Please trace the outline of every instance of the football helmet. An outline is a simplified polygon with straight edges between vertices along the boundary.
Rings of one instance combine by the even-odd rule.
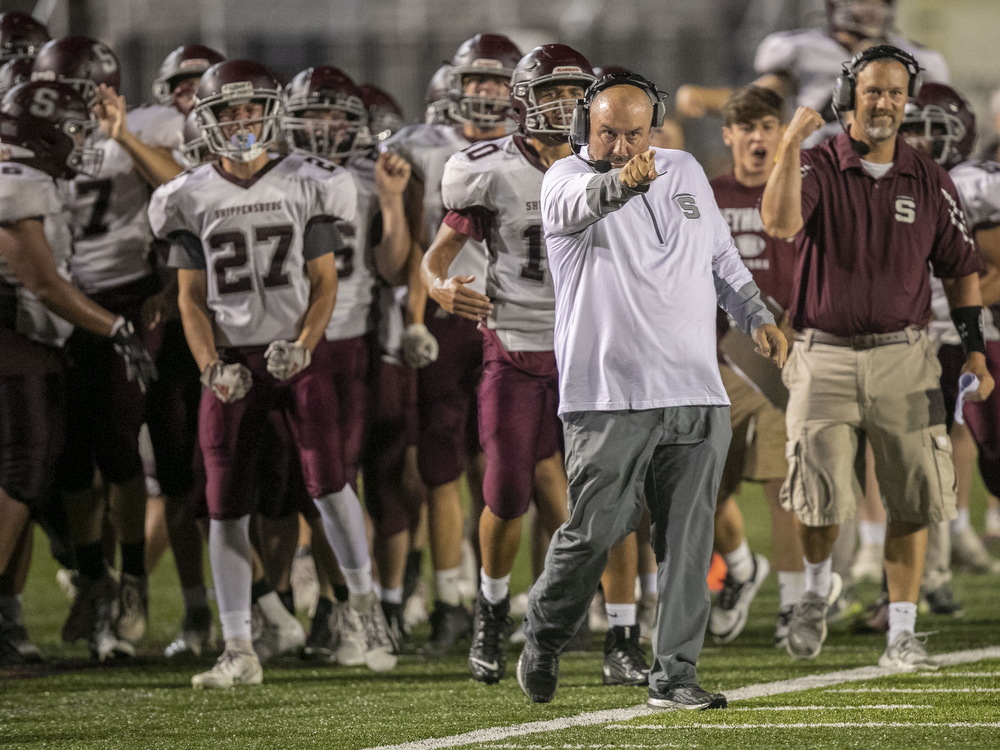
[[[894,0],[825,0],[825,9],[827,26],[829,33],[846,32],[864,39],[885,39],[894,26]]]
[[[343,159],[361,151],[364,137],[360,137],[366,129],[368,117],[361,90],[346,73],[333,66],[315,66],[299,72],[284,89],[284,128],[289,149],[302,149],[329,159]],[[340,113],[344,119],[328,119],[320,117],[306,117],[304,113],[318,111]]]
[[[50,41],[50,36],[45,26],[30,15],[22,12],[11,11],[0,14],[0,64],[22,57],[34,57],[46,43]]]
[[[96,85],[106,84],[117,92],[120,86],[120,65],[117,57],[110,47],[102,42],[85,36],[70,36],[47,42],[36,57],[31,80],[60,81],[73,85],[90,106],[96,101]]]
[[[518,47],[506,36],[495,34],[478,34],[462,44],[452,59],[451,77],[449,89],[450,107],[450,117],[457,122],[470,122],[481,128],[493,128],[503,124],[509,116],[509,96],[487,96],[475,94],[465,94],[463,84],[465,77],[470,75],[489,76],[509,80],[522,55]]]
[[[558,99],[542,103],[538,102],[538,89],[557,84],[577,84],[584,92],[596,78],[590,65],[584,56],[566,45],[558,44],[548,44],[534,48],[518,62],[512,75],[510,101],[511,117],[518,125],[523,134],[533,136],[539,135],[568,137],[576,99]]]
[[[157,77],[152,86],[153,95],[162,106],[174,106],[173,93],[176,86],[184,80],[190,78],[198,78],[211,66],[225,60],[225,56],[208,47],[196,44],[178,47],[166,57],[160,67]]]
[[[426,124],[450,124],[449,106],[450,102],[449,91],[451,76],[451,65],[446,63],[435,72],[428,85],[425,99],[426,103],[425,120]]]
[[[234,161],[249,162],[256,159],[275,143],[281,130],[282,106],[280,85],[274,75],[261,64],[248,60],[231,60],[212,65],[201,77],[195,98],[194,112],[205,137],[207,147],[210,152]],[[223,122],[218,118],[228,107],[258,102],[264,108],[260,118]],[[260,124],[260,136],[252,132],[249,126]],[[228,138],[223,130],[234,128],[235,132]]]
[[[387,139],[403,127],[404,123],[403,111],[393,97],[382,89],[372,84],[362,84],[361,89],[364,105],[368,114],[369,128],[371,141],[376,144]]]
[[[593,72],[596,78],[599,79],[607,75],[616,74],[632,74],[635,72],[619,65],[606,65],[604,66],[597,66],[593,67]]]
[[[182,143],[180,148],[183,165],[188,169],[192,169],[212,159],[213,155],[208,151],[206,139],[197,119],[196,113],[192,111],[186,118],[181,135]]]
[[[96,175],[100,168],[104,151],[88,147],[90,136],[97,126],[87,103],[72,85],[56,81],[30,81],[15,86],[0,100],[0,160],[16,161],[45,172],[54,178],[71,179],[77,174]]]
[[[16,85],[29,81],[33,69],[34,59],[29,57],[22,57],[12,59],[0,66],[0,98],[4,95],[12,88]]]
[[[935,83],[924,83],[917,96],[907,103],[900,132],[905,137],[924,137],[931,145],[931,157],[939,164],[949,169],[968,159],[976,137],[976,118],[967,100],[959,92],[947,85]]]

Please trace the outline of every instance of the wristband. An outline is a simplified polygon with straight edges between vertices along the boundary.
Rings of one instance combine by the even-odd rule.
[[[950,314],[960,337],[964,355],[967,357],[974,352],[985,354],[985,343],[983,331],[983,322],[984,312],[982,306],[968,306],[953,309]]]

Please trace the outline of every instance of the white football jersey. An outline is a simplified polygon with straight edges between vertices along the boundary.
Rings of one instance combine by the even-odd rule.
[[[842,69],[842,65],[854,56],[822,28],[809,28],[769,34],[757,48],[754,65],[758,75],[783,73],[791,76],[797,89],[795,105],[811,107],[832,121],[811,136],[802,144],[805,149],[839,132],[840,126],[833,118],[831,107],[834,84]],[[894,34],[889,34],[888,43],[913,55],[923,69],[923,80],[948,84],[950,76],[948,67],[940,53],[925,48]]]
[[[253,346],[297,338],[302,317],[308,309],[310,285],[305,266],[306,261],[338,248],[306,248],[303,241],[310,223],[318,225],[354,220],[358,194],[351,173],[316,156],[295,153],[274,159],[246,182],[224,172],[219,164],[209,163],[183,173],[155,191],[149,205],[149,221],[156,236],[172,243],[170,262],[171,267],[207,270],[207,304],[213,314],[216,343],[220,346]]]
[[[71,213],[75,243],[70,267],[75,283],[87,294],[123,285],[153,273],[149,258],[149,247],[152,237],[147,218],[147,209],[151,188],[135,167],[131,158],[121,146],[101,133],[97,147],[104,152],[99,174],[93,177],[82,175],[61,183],[65,202]],[[147,145],[176,149],[185,118],[175,108],[152,105],[131,110],[127,116],[128,128]]]
[[[342,340],[364,335],[370,328],[371,308],[376,280],[374,269],[373,248],[381,239],[381,216],[374,176],[374,162],[367,154],[349,161],[346,167],[353,175],[357,189],[357,212],[354,221],[340,221],[337,225],[343,244],[336,253],[338,276],[338,287],[336,304],[325,335],[329,341]]]
[[[555,296],[542,233],[540,199],[544,169],[537,156],[522,136],[512,135],[504,138],[476,143],[448,159],[443,176],[442,191],[445,207],[450,210],[481,208],[490,216],[484,236],[489,255],[485,291],[495,306],[488,322],[489,328],[497,330],[499,338],[508,351],[552,351],[555,320]]]
[[[1000,224],[1000,163],[989,161],[968,161],[951,168],[949,174],[959,194],[965,214],[967,226],[974,235],[977,230]],[[930,324],[931,332],[941,343],[959,345],[961,340],[950,317],[950,311],[943,285],[939,279],[931,277],[932,305],[935,320]],[[1000,332],[996,325],[996,315],[999,306],[986,310],[985,338],[989,341],[1000,340]]]
[[[421,123],[405,127],[385,142],[386,148],[400,155],[410,163],[414,177],[422,181],[424,188],[424,209],[429,232],[429,240],[433,241],[446,212],[442,196],[441,184],[446,164],[451,155],[468,147],[470,143],[453,126]],[[485,293],[485,273],[487,262],[487,251],[484,243],[469,240],[448,269],[451,275],[472,275],[477,278],[469,287],[481,293]]]
[[[13,223],[24,219],[42,218],[45,236],[54,254],[57,269],[64,278],[69,279],[67,264],[71,249],[71,236],[68,219],[54,181],[48,174],[34,168],[14,163],[3,163],[0,167],[0,223]],[[0,255],[0,295],[7,294],[16,296],[16,310],[15,331],[32,340],[52,346],[62,347],[74,327],[45,308],[30,291],[24,288]]]

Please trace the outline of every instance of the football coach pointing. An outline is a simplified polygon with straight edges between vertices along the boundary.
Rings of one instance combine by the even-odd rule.
[[[576,108],[571,140],[577,155],[555,162],[543,179],[541,205],[546,252],[556,294],[555,351],[559,371],[560,411],[564,427],[571,516],[552,538],[543,573],[531,591],[527,616],[527,641],[517,666],[518,683],[533,702],[550,702],[557,688],[559,653],[584,618],[613,544],[637,528],[645,499],[651,509],[653,545],[658,559],[658,612],[648,704],[657,708],[725,706],[725,698],[700,689],[695,669],[710,611],[707,577],[712,549],[715,500],[730,439],[729,403],[719,375],[715,333],[716,307],[720,304],[758,344],[758,351],[781,367],[788,347],[738,254],[703,170],[689,153],[649,148],[650,128],[663,122],[663,104],[654,85],[642,77],[619,73],[596,81]]]

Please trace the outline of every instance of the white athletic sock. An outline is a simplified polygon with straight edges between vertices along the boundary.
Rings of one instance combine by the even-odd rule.
[[[782,612],[794,607],[801,600],[805,590],[805,572],[797,572],[779,571],[777,574],[779,586],[779,597],[780,601],[779,608]]]
[[[208,608],[207,591],[204,585],[199,585],[189,588],[182,588],[182,595],[186,612],[196,609]]]
[[[247,653],[254,653],[252,642],[251,638],[233,637],[231,638],[225,638],[225,650],[230,650],[241,651]]]
[[[728,573],[738,582],[742,583],[748,581],[752,577],[754,570],[754,560],[746,539],[744,539],[736,550],[723,556],[727,566]]]
[[[905,602],[894,602],[889,604],[889,629],[887,637],[887,643],[892,644],[899,635],[903,633],[914,633],[917,614],[917,607],[916,603],[903,601]]]
[[[435,579],[437,595],[437,599],[447,604],[454,606],[459,605],[461,601],[459,592],[460,566],[452,569],[435,571]]]
[[[614,604],[606,603],[605,607],[608,619],[609,627],[623,626],[628,627],[635,626],[637,621],[637,609],[636,604]]]
[[[357,596],[362,596],[373,591],[373,586],[372,567],[369,559],[363,566],[357,569],[349,569],[341,565],[341,571],[344,577],[350,594]]]
[[[258,598],[257,603],[259,605],[264,616],[270,623],[280,626],[287,625],[291,621],[297,622],[296,618],[287,610],[274,590]]]
[[[360,502],[349,483],[341,491],[329,494],[315,500],[321,515],[324,532],[342,570],[360,570],[370,563],[363,510]]]
[[[644,573],[639,575],[640,583],[640,588],[642,595],[652,594],[657,596],[657,575],[656,571],[651,573]]]
[[[20,596],[16,594],[8,594],[6,595],[0,595],[0,620],[10,624],[22,624],[23,618],[21,602]]]
[[[959,508],[957,511],[957,517],[950,522],[950,534],[958,534],[971,527],[971,525],[969,508]]]
[[[805,591],[809,593],[813,593],[825,598],[829,595],[832,583],[831,575],[832,573],[832,557],[828,557],[827,559],[819,563],[814,564],[810,563],[804,557],[805,575]]]
[[[490,604],[498,604],[508,597],[509,591],[510,574],[498,579],[494,579],[487,576],[484,569],[480,570],[480,589],[485,600]]]
[[[886,531],[886,524],[872,521],[858,520],[858,531],[862,544],[876,544],[880,546],[884,546]]]
[[[403,585],[395,588],[381,588],[381,601],[390,604],[403,604]]]
[[[251,639],[250,617],[252,576],[250,543],[248,532],[250,518],[248,514],[238,519],[226,520],[210,519],[209,536],[209,555],[220,620],[224,638]]]

